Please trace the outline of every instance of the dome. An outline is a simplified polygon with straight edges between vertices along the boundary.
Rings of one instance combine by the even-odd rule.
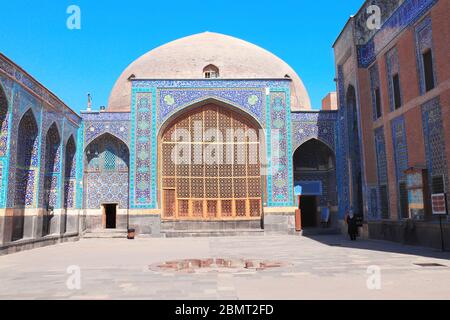
[[[310,110],[311,106],[309,96],[301,79],[291,67],[281,59],[264,49],[245,41],[232,37],[216,33],[207,32],[179,39],[164,45],[147,53],[135,61],[125,70],[117,81],[109,98],[108,111],[113,112],[130,111],[131,97],[131,82],[127,80],[132,74],[138,79],[165,79],[169,80],[194,79],[204,79],[203,70],[211,64],[219,69],[221,79],[282,79],[288,76],[292,79],[292,89],[291,106],[293,111],[304,110]]]

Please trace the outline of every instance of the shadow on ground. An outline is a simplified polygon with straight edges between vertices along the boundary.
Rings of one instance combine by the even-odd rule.
[[[437,249],[417,246],[404,245],[400,243],[398,243],[380,240],[369,240],[358,238],[358,241],[350,241],[345,235],[310,235],[305,237],[329,246],[364,250],[395,253],[400,254],[421,256],[423,257],[441,259],[448,259],[450,263],[450,251],[443,252]]]

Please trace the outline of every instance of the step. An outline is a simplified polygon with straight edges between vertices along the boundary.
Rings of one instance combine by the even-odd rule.
[[[117,229],[103,229],[99,230],[90,230],[85,233],[83,237],[83,238],[87,239],[100,238],[127,238],[128,232],[127,234],[127,230]]]
[[[161,231],[163,232],[182,231],[186,232],[193,231],[197,232],[200,231],[214,231],[218,232],[225,231],[234,231],[257,230],[261,230],[261,220],[241,220],[239,221],[162,221],[161,226]]]
[[[336,235],[341,234],[341,229],[337,228],[307,228],[303,230],[303,236],[326,235]]]
[[[264,236],[264,230],[260,229],[240,229],[238,230],[188,230],[184,231],[180,230],[167,230],[162,233],[165,238],[182,238],[205,237],[227,237],[250,236]]]

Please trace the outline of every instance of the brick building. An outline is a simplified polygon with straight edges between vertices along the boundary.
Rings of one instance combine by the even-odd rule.
[[[365,234],[373,238],[392,240],[407,243],[434,246],[440,246],[439,218],[432,214],[431,195],[445,193],[449,190],[450,130],[450,19],[450,0],[379,0],[366,1],[358,13],[349,20],[334,45],[340,114],[347,120],[349,113],[358,120],[339,124],[348,138],[342,146],[342,152],[348,152],[350,159],[357,159],[348,163],[350,178],[348,192],[342,193],[341,204],[365,209]],[[377,5],[381,13],[381,27],[371,30],[371,20],[377,11]],[[449,225],[445,224],[447,242],[450,235]]]

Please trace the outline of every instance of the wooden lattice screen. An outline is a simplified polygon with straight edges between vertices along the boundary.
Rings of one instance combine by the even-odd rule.
[[[223,220],[256,219],[260,218],[262,209],[262,186],[259,153],[259,130],[238,113],[213,105],[208,105],[194,110],[178,118],[164,133],[161,140],[161,157],[160,162],[162,175],[163,205],[163,218],[170,220]],[[190,140],[185,137],[187,132]],[[205,154],[210,156],[205,160]]]

